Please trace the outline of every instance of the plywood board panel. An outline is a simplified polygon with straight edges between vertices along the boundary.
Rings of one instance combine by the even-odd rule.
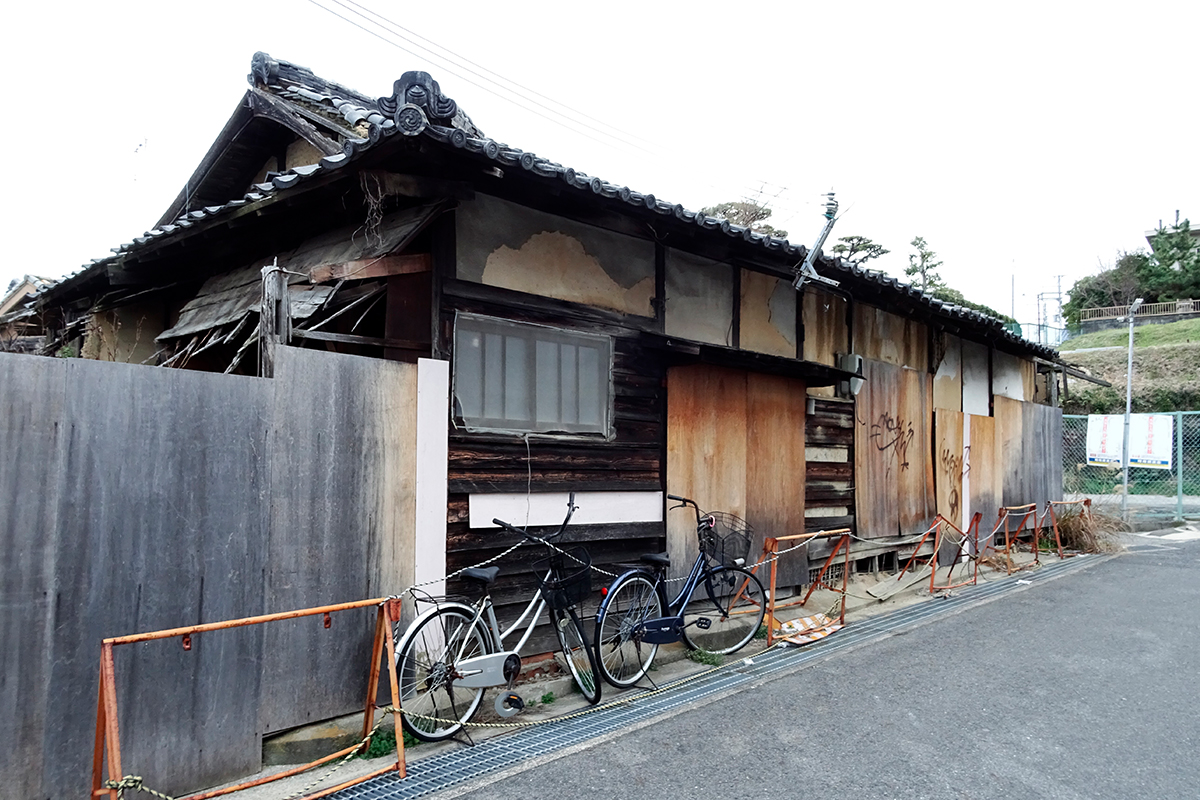
[[[273,610],[309,607],[400,591],[414,580],[414,535],[405,535],[415,519],[416,379],[418,365],[283,347],[274,380],[272,449],[281,455],[272,461],[270,479],[271,512],[266,597],[266,608]],[[300,622],[268,626],[264,635],[262,732],[278,731],[345,712],[365,696],[364,656],[370,652],[373,610],[341,614],[334,624],[357,633],[337,637],[338,648],[322,627]],[[310,654],[297,662],[294,652]]]
[[[943,334],[943,355],[933,379],[934,408],[962,411],[962,345],[959,337],[948,334]]]
[[[1027,458],[1025,442],[1023,402],[996,395],[994,399],[996,438],[999,445],[1001,500],[1004,506],[1023,505],[1034,501],[1031,482],[1028,478],[1029,470],[1023,466]]]
[[[984,345],[963,339],[962,346],[962,412],[983,416],[991,416],[991,385],[989,377],[989,349]]]
[[[836,367],[836,355],[849,353],[846,302],[845,298],[805,286],[803,297],[803,313],[804,337],[803,356],[804,360]]]
[[[750,553],[753,558],[761,553],[763,540],[767,536],[782,536],[804,532],[806,455],[805,432],[806,397],[803,383],[783,377],[751,373],[747,377],[747,412],[746,517],[755,530]],[[779,561],[777,579],[780,586],[807,583],[806,560],[786,557]]]
[[[995,522],[1002,495],[1002,471],[1000,467],[996,436],[996,420],[991,417],[969,415],[969,443],[967,471],[967,482],[969,486],[969,507],[971,515],[978,511],[982,516],[979,535],[981,543],[989,535]]]
[[[908,449],[914,444],[915,432],[899,416],[901,385],[901,368],[875,360],[864,359],[863,370],[866,381],[856,400],[855,437],[856,523],[859,537],[872,538],[897,535],[900,513],[898,483],[901,465],[908,463]]]
[[[966,467],[964,460],[963,423],[964,415],[960,412],[938,408],[935,412],[935,436],[937,512],[960,528],[963,509],[963,478]]]
[[[746,517],[747,418],[746,413],[746,372],[704,365],[671,368],[668,372],[667,493],[693,498],[705,510],[722,510]],[[674,575],[686,574],[698,551],[694,517],[689,510],[677,510],[667,515],[667,543]]]
[[[933,430],[931,377],[927,372],[907,369],[901,370],[899,418],[911,436],[899,474],[899,532],[906,533],[921,531],[928,527],[936,513],[934,477],[934,462],[930,448]]]

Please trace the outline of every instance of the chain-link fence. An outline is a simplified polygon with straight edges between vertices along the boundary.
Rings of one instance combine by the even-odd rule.
[[[1170,511],[1175,519],[1200,512],[1200,411],[1172,412],[1173,422],[1171,470],[1131,466],[1129,472],[1130,506],[1140,512],[1148,511],[1162,513]],[[1063,490],[1066,497],[1082,496],[1119,501],[1123,490],[1123,480],[1120,466],[1089,465],[1087,461],[1087,439],[1088,417],[1084,415],[1063,415]]]

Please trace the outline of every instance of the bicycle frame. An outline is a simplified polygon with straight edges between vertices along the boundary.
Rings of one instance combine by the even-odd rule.
[[[463,659],[464,651],[470,641],[470,637],[461,637],[458,652],[454,654],[454,663],[458,664],[461,676],[458,681],[459,685],[469,688],[489,688],[508,684],[503,668],[508,656],[515,655],[519,658],[521,651],[530,639],[538,621],[547,605],[543,592],[539,589],[518,618],[507,630],[502,631],[495,614],[494,605],[488,591],[473,605],[473,615],[467,626],[471,628],[482,625],[495,652],[467,659]],[[504,649],[504,642],[528,620],[527,627],[521,638],[512,649]]]

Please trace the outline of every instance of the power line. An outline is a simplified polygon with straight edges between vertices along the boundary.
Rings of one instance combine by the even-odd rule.
[[[538,117],[623,155],[630,155],[631,148],[643,154],[660,158],[675,153],[661,148],[654,151],[628,140],[649,141],[576,110],[567,105],[510,80],[399,24],[352,0],[328,0],[347,12],[363,20],[366,25],[314,0],[308,0],[311,4],[395,48],[412,56],[432,59],[439,68],[473,86]],[[753,181],[759,188],[755,190],[735,178],[733,183],[722,185],[707,180],[702,183],[723,195],[736,194],[749,201],[758,202],[766,193],[763,187],[770,185],[778,189],[771,198],[772,208],[781,224],[798,218],[802,212],[779,200],[788,188],[766,181]],[[523,94],[505,83],[544,99],[579,116],[617,132],[620,136],[600,130],[593,132],[612,140],[607,141],[578,126],[586,124]],[[454,69],[462,70],[495,86],[507,94],[501,94]],[[399,30],[450,54],[442,55],[404,35]],[[390,37],[397,37],[423,53],[416,52]],[[372,15],[398,31],[390,29],[366,14]],[[522,100],[549,112],[544,113],[525,104]],[[479,69],[474,69],[455,62],[451,57]],[[478,70],[497,76],[492,78]],[[734,188],[734,183],[740,184],[740,188]]]

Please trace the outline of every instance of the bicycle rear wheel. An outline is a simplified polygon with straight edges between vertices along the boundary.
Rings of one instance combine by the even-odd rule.
[[[560,646],[568,667],[576,683],[586,700],[593,705],[600,701],[602,685],[592,654],[579,619],[574,609],[553,609],[550,615]]]
[[[473,622],[473,611],[467,606],[443,606],[430,616],[418,619],[405,637],[397,654],[397,672],[401,702],[403,727],[419,739],[426,741],[438,741],[454,736],[475,713],[484,695],[484,689],[455,687],[458,661],[491,653],[490,639],[479,622]]]
[[[633,573],[618,581],[608,592],[603,612],[597,618],[595,639],[596,663],[601,675],[613,686],[623,688],[635,685],[647,672],[657,652],[658,645],[643,642],[637,626],[647,620],[663,616],[662,605],[653,581],[644,573]]]
[[[689,600],[684,615],[684,638],[688,648],[721,654],[736,652],[750,642],[759,632],[765,613],[764,593],[761,584],[753,574],[742,568],[719,566],[706,570]]]

